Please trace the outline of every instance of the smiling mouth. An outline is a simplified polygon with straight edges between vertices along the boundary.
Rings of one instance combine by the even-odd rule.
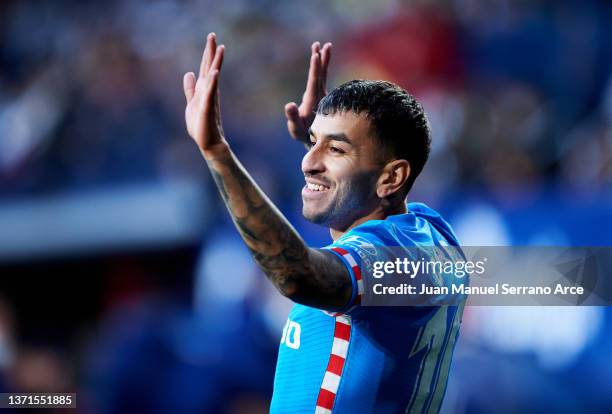
[[[306,188],[311,191],[317,192],[321,192],[329,190],[329,187],[323,185],[311,183],[306,183]]]

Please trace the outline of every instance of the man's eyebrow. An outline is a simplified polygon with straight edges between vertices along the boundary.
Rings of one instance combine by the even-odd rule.
[[[347,143],[352,145],[352,141],[343,133],[335,133],[333,134],[324,134],[323,137],[329,140],[346,142]],[[316,137],[311,128],[309,128],[308,131],[310,136],[317,138]]]

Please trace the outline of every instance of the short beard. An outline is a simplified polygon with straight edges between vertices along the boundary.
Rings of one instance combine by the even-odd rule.
[[[324,211],[311,215],[307,215],[303,210],[303,215],[308,221],[340,231],[344,231],[357,220],[369,213],[375,204],[377,174],[373,171],[367,171],[356,174],[353,178],[344,188],[340,190],[337,196]]]

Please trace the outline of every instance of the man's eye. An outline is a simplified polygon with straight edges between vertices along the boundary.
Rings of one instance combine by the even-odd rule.
[[[330,147],[330,150],[335,153],[344,153],[344,151],[339,148],[335,147]]]
[[[313,141],[308,141],[307,145],[309,146],[307,147],[312,147],[317,143]]]

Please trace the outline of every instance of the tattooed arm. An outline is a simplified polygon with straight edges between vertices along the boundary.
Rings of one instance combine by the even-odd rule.
[[[258,187],[228,147],[217,151],[213,154],[207,153],[207,162],[227,207],[242,237],[258,265],[282,294],[297,302],[316,307],[338,309],[347,304],[351,295],[351,281],[346,269],[333,254],[322,250],[308,248],[303,240],[280,212]]]
[[[348,272],[334,254],[321,250],[309,248],[287,220],[259,188],[230,149],[222,130],[218,98],[218,81],[224,53],[224,46],[217,47],[215,35],[209,34],[198,77],[192,72],[185,74],[183,82],[187,101],[186,120],[188,132],[197,144],[207,162],[216,184],[238,230],[258,265],[282,294],[297,302],[324,309],[338,309],[346,305],[351,297],[352,285]]]

